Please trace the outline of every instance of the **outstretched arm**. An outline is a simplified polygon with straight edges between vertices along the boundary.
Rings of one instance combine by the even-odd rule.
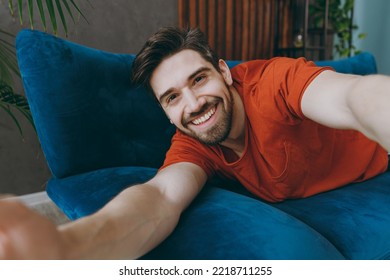
[[[206,173],[199,167],[190,163],[178,163],[170,166],[161,171],[151,180],[145,184],[133,186],[126,189],[95,214],[61,226],[57,229],[45,219],[19,205],[16,206],[22,209],[24,219],[9,219],[8,224],[0,219],[0,257],[5,259],[16,258],[24,258],[33,259],[40,258],[101,259],[138,258],[156,246],[170,234],[177,224],[181,213],[190,203],[199,192],[207,179]],[[24,240],[25,246],[15,243],[19,240]],[[16,207],[11,205],[10,211],[15,211]],[[45,242],[50,240],[50,244]],[[0,208],[4,206],[0,204]]]
[[[301,105],[303,113],[306,117],[326,126],[342,129],[353,129],[361,132],[371,139],[379,143],[390,152],[390,77],[381,75],[356,76],[356,75],[342,74],[327,70],[318,75],[307,88],[302,98]]]

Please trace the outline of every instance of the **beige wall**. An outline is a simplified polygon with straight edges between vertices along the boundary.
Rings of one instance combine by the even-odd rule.
[[[89,21],[89,25],[81,17],[75,25],[70,22],[68,27],[69,31],[68,39],[74,42],[107,51],[122,53],[136,53],[141,47],[148,36],[162,26],[177,25],[177,0],[91,0],[92,7],[84,1],[77,1]],[[38,140],[32,128],[20,117],[24,133],[24,140],[20,135],[15,125],[4,111],[0,110],[0,193],[24,194],[44,190],[45,183],[51,176],[40,148]],[[0,29],[6,30],[15,34],[22,28],[16,19],[11,17],[7,11],[7,0],[0,0]],[[59,37],[64,37],[64,32],[60,31]],[[22,91],[20,84],[15,90]],[[25,23],[22,27],[28,27]],[[37,29],[41,29],[38,24]]]

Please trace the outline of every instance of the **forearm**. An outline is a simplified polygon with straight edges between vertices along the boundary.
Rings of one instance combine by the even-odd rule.
[[[74,259],[116,259],[123,258],[130,259],[138,258],[156,246],[170,234],[178,222],[179,216],[179,212],[174,209],[157,189],[147,185],[139,185],[128,188],[116,197],[101,210],[87,218],[83,218],[72,223],[62,226],[60,230],[69,245],[67,258]]]
[[[351,111],[356,120],[356,129],[357,129],[373,140],[379,143],[390,152],[390,108],[389,110],[390,102],[390,77],[380,75],[364,76],[356,83],[351,94],[348,95],[348,102],[350,105]]]

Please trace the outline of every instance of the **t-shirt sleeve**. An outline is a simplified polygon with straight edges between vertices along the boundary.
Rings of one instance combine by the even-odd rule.
[[[259,110],[266,114],[275,116],[279,115],[284,121],[287,119],[304,119],[305,117],[302,112],[301,107],[301,100],[304,93],[309,84],[324,70],[330,70],[333,68],[316,66],[313,61],[307,61],[303,58],[294,59],[292,58],[279,57],[273,59],[252,61],[236,66],[232,71],[236,87],[243,93],[245,99],[249,95],[253,96],[249,98],[251,103],[257,104]],[[251,105],[246,104],[247,113]],[[253,92],[257,92],[254,96]]]
[[[215,172],[215,167],[211,158],[214,156],[209,154],[213,152],[212,151],[196,140],[178,131],[173,135],[171,146],[166,155],[165,160],[163,164],[159,170],[165,169],[164,168],[175,163],[185,162],[189,162],[197,165],[201,167],[206,173],[209,178],[212,177]]]
[[[274,60],[270,67],[270,71],[273,71],[274,83],[276,89],[275,93],[282,96],[290,113],[301,119],[306,118],[303,113],[301,107],[301,101],[305,91],[308,86],[319,74],[325,70],[332,70],[332,67],[321,67],[317,66],[311,61],[307,61],[303,58],[294,59],[288,58],[280,58]]]

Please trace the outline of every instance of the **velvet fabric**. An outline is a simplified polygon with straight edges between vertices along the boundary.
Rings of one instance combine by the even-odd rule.
[[[59,205],[64,213],[71,219],[76,219],[93,213],[102,207],[121,191],[128,186],[144,182],[152,178],[156,173],[158,169],[145,167],[128,166],[124,167],[116,167],[100,169],[67,177],[61,179],[53,178],[49,180],[46,188],[49,197]]]
[[[161,245],[142,258],[145,259],[266,259],[340,259],[344,258],[332,244],[320,234],[301,221],[283,212],[272,206],[252,198],[216,187],[206,186],[202,193],[198,196],[194,202],[184,213],[177,228]]]
[[[54,177],[59,178],[103,168],[118,166],[139,166],[160,167],[170,143],[170,139],[175,130],[157,104],[144,89],[133,86],[130,79],[131,65],[135,55],[113,54],[82,46],[38,31],[22,30],[18,35],[16,40],[17,56],[26,95],[33,115],[36,128],[48,165]]]
[[[377,73],[377,67],[375,59],[371,53],[365,52],[364,52],[352,57],[336,60],[316,61],[316,65],[321,66],[330,66],[334,68],[337,72],[342,73],[363,75],[367,75]]]
[[[286,201],[273,206],[285,212],[302,221],[307,225],[314,229],[328,240],[348,259],[390,259],[390,171],[387,172],[367,181],[349,185],[339,189],[303,199]]]
[[[18,34],[16,44],[18,61],[25,90],[36,126],[39,139],[49,167],[53,175],[47,185],[47,192],[56,204],[73,220],[95,212],[102,207],[127,186],[144,182],[156,174],[169,146],[174,129],[148,92],[131,84],[130,73],[134,54],[114,54],[90,48],[37,31],[23,30]],[[387,173],[366,182],[352,185],[308,198],[270,204],[255,198],[239,185],[222,181],[209,182],[201,193],[183,214],[175,231],[159,246],[142,258],[149,259],[376,259],[390,259],[390,175]],[[371,54],[363,53],[357,56],[339,61],[315,62],[320,65],[333,66],[336,71],[359,74],[371,74],[376,72],[375,60]],[[227,61],[231,68],[240,61]]]

